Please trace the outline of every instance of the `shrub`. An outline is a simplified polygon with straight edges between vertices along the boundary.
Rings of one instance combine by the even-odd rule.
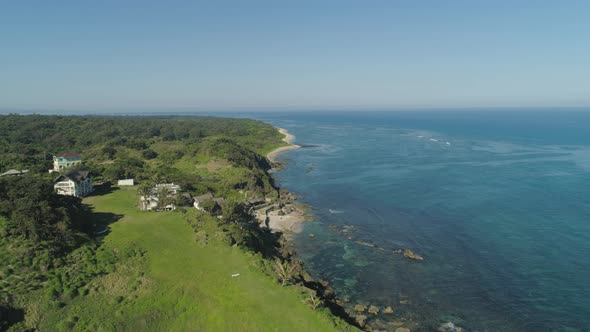
[[[147,149],[142,152],[142,157],[149,160],[152,159],[156,158],[159,155],[156,152],[150,149]]]

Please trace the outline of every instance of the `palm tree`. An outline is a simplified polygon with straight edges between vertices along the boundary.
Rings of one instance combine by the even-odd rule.
[[[278,275],[281,282],[281,285],[284,286],[288,284],[293,278],[297,269],[297,264],[293,264],[286,260],[282,262],[281,261],[280,259],[276,259],[275,262],[275,270]]]
[[[169,188],[165,187],[160,187],[158,190],[158,204],[157,209],[159,210],[164,208],[168,205],[173,203],[173,198],[171,194],[171,190]]]
[[[305,302],[307,304],[315,311],[315,310],[323,305],[321,298],[316,295],[315,292],[310,292],[309,297],[305,299],[304,303]]]
[[[149,183],[145,183],[140,186],[139,187],[137,191],[138,196],[140,196],[140,204],[142,204],[141,208],[144,210],[146,209],[146,204],[148,204],[148,200],[151,195],[153,188]]]

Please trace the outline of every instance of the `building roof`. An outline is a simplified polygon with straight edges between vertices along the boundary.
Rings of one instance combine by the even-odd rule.
[[[81,157],[81,155],[77,153],[61,153],[63,154],[56,155],[56,157],[68,159],[80,159]]]
[[[155,185],[155,189],[158,190],[164,188],[171,190],[177,190],[177,191],[181,190],[181,188],[180,186],[173,183],[161,183]]]
[[[262,203],[266,203],[266,200],[262,198],[258,198],[258,197],[256,198],[251,198],[247,200],[247,203],[253,205],[261,204]]]
[[[22,170],[10,169],[12,170],[8,170],[8,171],[1,174],[0,175],[0,176],[11,175],[21,175],[28,172],[28,170]]]
[[[208,193],[206,194],[194,197],[194,201],[199,202],[206,201],[204,200],[209,200],[213,199],[214,196],[210,193]]]
[[[89,175],[89,171],[85,170],[71,170],[55,179],[54,182],[64,181],[62,180],[67,179],[68,179],[73,181],[77,183],[86,179]]]

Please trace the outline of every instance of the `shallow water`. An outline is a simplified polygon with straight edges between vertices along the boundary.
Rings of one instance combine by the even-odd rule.
[[[350,297],[353,302],[368,302],[382,306],[393,305],[396,318],[405,317],[419,322],[419,329],[428,330],[449,320],[476,331],[590,331],[590,152],[590,112],[555,111],[489,111],[455,112],[447,110],[439,112],[258,114],[254,116],[289,130],[305,148],[288,152],[280,157],[289,166],[277,175],[281,185],[301,195],[312,208],[314,219],[296,239],[298,251],[312,274],[330,280],[339,295]],[[392,251],[399,248],[409,248],[426,258],[423,262],[411,261]]]

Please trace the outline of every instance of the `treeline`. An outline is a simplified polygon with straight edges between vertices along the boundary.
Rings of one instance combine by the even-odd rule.
[[[0,216],[4,217],[6,221],[0,228],[0,234],[4,237],[21,237],[36,243],[45,242],[57,247],[67,247],[75,244],[77,234],[90,231],[90,224],[83,222],[89,213],[81,203],[79,198],[59,195],[55,193],[52,182],[38,177],[28,176],[20,177],[0,177]]]
[[[152,116],[68,116],[22,115],[10,114],[12,115],[0,115],[0,169],[24,167],[34,168],[34,166],[45,168],[49,167],[52,155],[64,152],[83,151],[98,145],[104,146],[104,153],[113,157],[114,147],[121,146],[143,151],[148,148],[146,140],[179,141],[196,141],[201,138],[221,136],[231,138],[237,142],[247,146],[254,151],[260,152],[266,148],[269,143],[280,141],[280,136],[273,127],[255,120],[206,117]],[[151,154],[147,150],[144,155],[148,160]]]

